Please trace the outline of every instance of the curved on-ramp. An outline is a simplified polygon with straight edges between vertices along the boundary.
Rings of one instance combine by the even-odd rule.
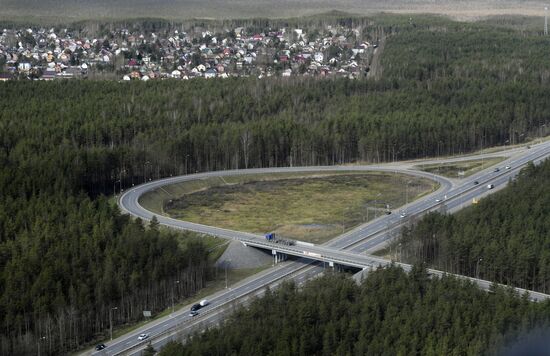
[[[268,168],[264,168],[237,170],[217,171],[193,174],[167,178],[145,183],[127,190],[120,198],[118,202],[121,209],[125,212],[145,220],[150,220],[155,216],[161,224],[169,227],[222,237],[228,239],[239,239],[240,236],[257,238],[259,236],[249,233],[236,231],[200,224],[175,219],[149,211],[141,205],[139,201],[140,197],[146,193],[164,186],[190,181],[216,177],[222,177],[240,175],[263,174],[286,173],[317,172],[344,172],[353,171],[376,172],[397,173],[430,179],[440,184],[439,189],[421,198],[422,200],[427,199],[431,199],[436,195],[441,195],[448,191],[453,185],[451,181],[444,177],[425,172],[406,169],[402,169],[398,167],[389,165],[369,165],[367,166],[322,166],[300,167]],[[414,202],[407,205],[416,204]]]

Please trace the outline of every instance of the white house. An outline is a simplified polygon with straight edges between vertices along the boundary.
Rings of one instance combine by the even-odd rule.
[[[27,62],[23,62],[18,64],[18,70],[22,72],[26,72],[30,71],[31,67],[31,64]]]
[[[180,71],[176,69],[171,72],[170,77],[176,79],[180,79],[181,77],[181,73],[182,75],[181,71]]]
[[[208,79],[211,78],[215,78],[217,75],[217,71],[214,69],[209,69],[205,72],[204,77]]]

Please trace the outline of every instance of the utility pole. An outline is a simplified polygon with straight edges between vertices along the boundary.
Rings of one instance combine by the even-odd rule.
[[[110,330],[110,337],[111,341],[113,340],[112,327],[112,312],[113,310],[117,310],[118,308],[119,307],[114,307],[110,309],[109,314]]]

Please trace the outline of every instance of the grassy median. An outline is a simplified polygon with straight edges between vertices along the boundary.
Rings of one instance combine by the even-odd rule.
[[[420,170],[451,178],[464,178],[472,175],[482,170],[499,163],[506,159],[506,157],[492,157],[482,160],[480,159],[449,163],[420,165],[416,166]]]
[[[235,230],[262,233],[273,231],[283,237],[316,243],[324,242],[351,228],[385,213],[387,204],[393,209],[420,196],[437,189],[437,185],[429,180],[398,174],[371,172],[315,172],[303,173],[260,175],[251,175],[217,178],[168,186],[146,195],[140,201],[145,207],[175,218]]]

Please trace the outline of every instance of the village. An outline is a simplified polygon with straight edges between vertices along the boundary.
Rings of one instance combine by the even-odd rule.
[[[19,79],[36,80],[49,80],[79,78],[100,78],[124,81],[168,79],[183,80],[198,78],[254,77],[261,78],[274,76],[285,77],[341,77],[353,79],[365,77],[369,71],[369,64],[378,46],[375,40],[369,40],[363,37],[360,29],[346,28],[342,26],[327,26],[320,30],[315,29],[308,32],[298,28],[265,29],[261,31],[251,28],[239,27],[217,32],[194,28],[188,31],[174,29],[163,31],[163,35],[152,32],[130,30],[123,28],[114,29],[101,36],[74,35],[70,29],[3,29],[0,36],[0,81]]]

